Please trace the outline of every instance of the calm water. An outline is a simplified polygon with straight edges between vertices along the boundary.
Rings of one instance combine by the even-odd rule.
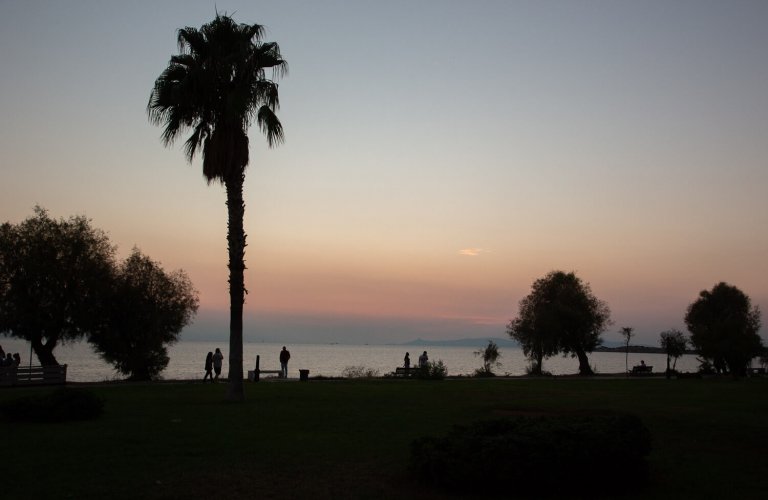
[[[449,375],[464,375],[472,373],[481,366],[480,358],[472,354],[476,349],[471,347],[350,345],[326,345],[298,344],[287,346],[292,355],[289,365],[289,377],[298,378],[298,369],[310,369],[310,376],[340,376],[346,367],[359,366],[376,370],[382,375],[392,372],[397,366],[401,366],[405,352],[409,352],[413,364],[424,349],[428,351],[430,361],[442,360],[447,367]],[[60,363],[68,365],[67,380],[81,382],[95,382],[122,378],[93,352],[86,342],[56,347],[55,354]],[[223,374],[227,373],[227,352],[228,342],[181,342],[169,348],[170,363],[161,376],[166,379],[201,379],[204,374],[203,366],[206,353],[219,347],[225,355]],[[244,343],[244,369],[253,369],[257,355],[261,356],[260,367],[266,370],[279,369],[278,355],[282,344]],[[524,375],[528,362],[519,348],[500,348],[502,367],[494,371],[499,374]],[[591,365],[600,373],[623,373],[625,369],[625,353],[593,353],[589,355]],[[554,357],[544,361],[544,369],[556,375],[574,374],[578,372],[578,361],[573,358]],[[660,354],[635,354],[629,353],[629,367],[639,363],[641,359],[654,368],[654,372],[664,371],[667,356]],[[8,352],[19,352],[25,365],[29,363],[29,343],[7,338],[0,338],[0,345]],[[677,370],[695,372],[699,366],[694,355],[683,355],[677,362]],[[37,358],[33,357],[32,363],[37,365]]]

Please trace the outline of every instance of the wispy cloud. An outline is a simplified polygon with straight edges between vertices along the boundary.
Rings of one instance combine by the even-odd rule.
[[[466,256],[477,256],[481,254],[482,253],[486,253],[489,251],[482,248],[467,248],[459,251],[459,255]]]

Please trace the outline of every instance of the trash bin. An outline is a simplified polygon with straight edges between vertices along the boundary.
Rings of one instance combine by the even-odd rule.
[[[309,370],[307,369],[301,369],[299,370],[300,376],[300,381],[308,381],[309,377]]]

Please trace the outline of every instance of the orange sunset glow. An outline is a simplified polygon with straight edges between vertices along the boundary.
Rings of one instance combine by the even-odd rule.
[[[226,338],[229,305],[224,188],[204,182],[199,159],[187,164],[180,143],[165,149],[144,110],[155,78],[176,48],[174,34],[180,26],[201,26],[218,9],[237,13],[238,20],[265,23],[291,68],[280,82],[280,117],[286,132],[285,144],[270,150],[255,126],[250,131],[251,159],[245,183],[246,278],[245,333],[247,340],[393,343],[416,338],[501,337],[533,281],[554,269],[576,272],[611,309],[614,326],[603,337],[618,341],[618,327],[634,326],[640,343],[656,344],[660,330],[682,328],[685,309],[701,291],[723,280],[739,287],[765,310],[768,305],[768,65],[766,61],[768,6],[763,2],[668,3],[602,2],[363,2],[350,6],[299,1],[291,9],[278,2],[162,2],[149,20],[143,12],[153,3],[8,2],[0,5],[0,64],[0,173],[2,221],[21,222],[38,203],[56,217],[85,214],[127,255],[134,245],[170,269],[184,268],[201,294],[198,320],[184,332],[184,338]]]

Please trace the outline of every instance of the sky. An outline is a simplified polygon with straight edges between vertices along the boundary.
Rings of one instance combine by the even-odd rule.
[[[123,258],[135,245],[169,270],[184,269],[200,293],[200,311],[183,339],[225,339],[229,336],[225,188],[204,182],[200,159],[187,163],[180,143],[164,148],[159,127],[150,124],[145,110],[153,83],[177,51],[176,31],[184,26],[199,27],[220,12],[232,14],[237,22],[265,24],[267,41],[278,41],[290,72],[278,82],[286,143],[270,150],[257,128],[250,131],[251,151],[245,186],[246,271],[245,340],[287,342],[396,343],[421,338],[501,337],[533,282],[552,270],[575,271],[611,309],[613,323],[602,337],[620,342],[620,327],[634,327],[638,344],[657,345],[660,331],[684,327],[685,307],[721,280],[741,288],[765,312],[768,301],[768,2],[690,0],[392,1],[78,1],[0,0],[0,221],[21,222],[40,204],[56,217],[85,215],[107,232]]]

